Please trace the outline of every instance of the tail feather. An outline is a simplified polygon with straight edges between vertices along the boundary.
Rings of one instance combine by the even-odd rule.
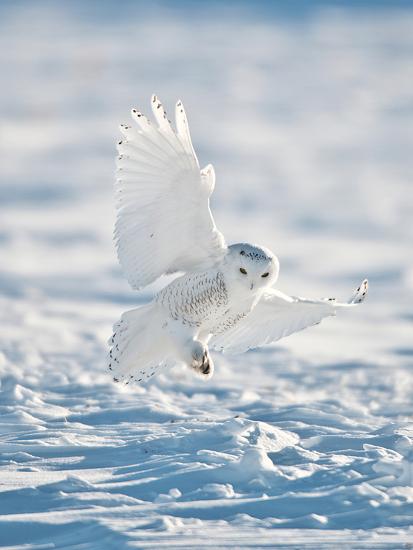
[[[134,382],[145,382],[167,367],[170,363],[168,359],[168,346],[164,335],[160,334],[160,324],[155,307],[150,304],[124,313],[121,318],[113,327],[113,334],[109,341],[110,348],[108,358],[108,368],[113,377],[114,381],[127,383]]]

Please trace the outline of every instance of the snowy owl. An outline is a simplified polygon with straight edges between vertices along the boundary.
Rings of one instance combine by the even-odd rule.
[[[205,378],[210,378],[215,370],[209,349],[235,354],[270,343],[319,322],[325,317],[334,315],[339,308],[354,306],[362,302],[367,294],[367,280],[363,281],[347,303],[339,303],[332,299],[308,299],[289,296],[273,288],[279,273],[279,261],[271,251],[264,247],[247,243],[228,245],[215,225],[208,202],[215,185],[215,174],[212,164],[201,169],[192,145],[186,116],[182,102],[178,101],[175,108],[175,128],[168,119],[162,103],[153,95],[151,101],[155,124],[134,108],[131,112],[134,125],[121,125],[122,141],[118,142],[117,177],[115,188],[117,214],[115,238],[119,261],[131,286],[139,289],[153,282],[164,274],[182,273],[158,293],[150,303],[124,313],[116,324],[110,341],[109,368],[115,381],[142,382],[176,364],[185,364]]]

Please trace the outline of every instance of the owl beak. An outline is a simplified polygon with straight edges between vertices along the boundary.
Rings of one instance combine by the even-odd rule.
[[[253,282],[252,284],[251,282],[250,289],[252,290],[254,286]]]

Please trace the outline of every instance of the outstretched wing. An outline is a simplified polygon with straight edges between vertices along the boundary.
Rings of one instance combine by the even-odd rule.
[[[214,349],[233,354],[245,352],[250,349],[274,342],[284,337],[313,325],[320,323],[323,318],[335,315],[338,308],[351,307],[360,303],[366,298],[368,287],[368,281],[364,280],[351,297],[347,303],[338,303],[333,299],[324,299],[314,300],[296,297],[291,297],[274,289],[265,292],[253,310],[235,326],[224,332],[213,336],[209,344]]]
[[[144,115],[135,109],[131,110],[135,126],[120,125],[124,139],[118,143],[117,178],[115,189],[117,216],[115,238],[119,260],[132,287],[137,289],[151,283],[163,274],[208,268],[221,259],[226,250],[224,238],[215,225],[209,206],[209,198],[214,188],[215,178],[213,167],[209,165],[201,171],[192,145],[184,109],[180,100],[176,105],[176,131],[172,126],[160,101],[153,95],[152,108],[156,124],[152,124]]]

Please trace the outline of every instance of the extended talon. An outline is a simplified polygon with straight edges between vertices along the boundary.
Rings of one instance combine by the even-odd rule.
[[[201,372],[205,375],[209,374],[211,369],[210,366],[209,362],[207,362],[204,367],[204,364]]]
[[[199,368],[200,372],[203,374],[208,374],[210,371],[210,367],[208,353],[205,351],[202,357],[202,362]]]
[[[213,371],[213,363],[211,359],[207,348],[199,342],[195,344],[195,345],[192,351],[192,359],[190,365],[196,372],[206,377],[211,378]]]

